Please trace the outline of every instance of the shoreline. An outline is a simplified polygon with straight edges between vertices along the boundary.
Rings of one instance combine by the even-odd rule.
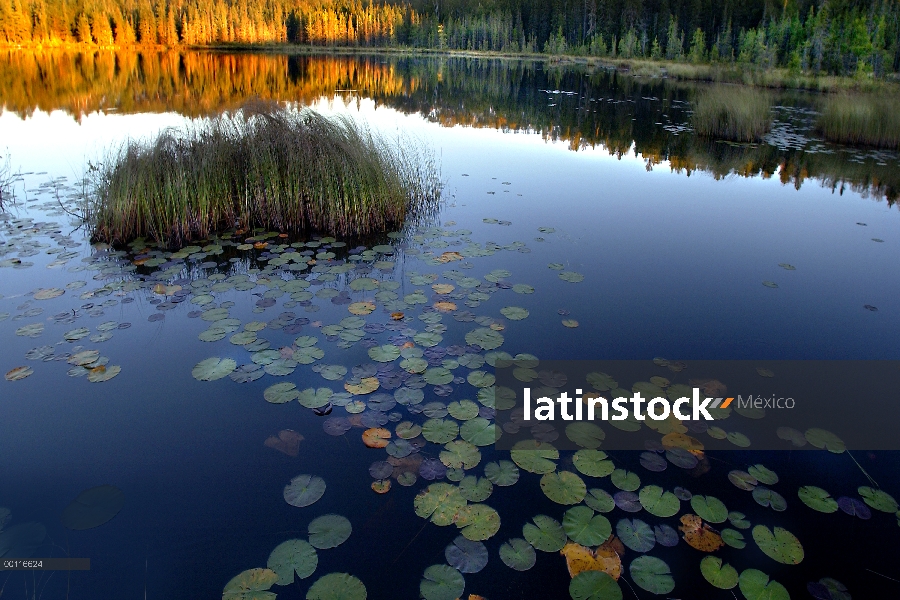
[[[900,79],[896,76],[890,79],[875,80],[831,75],[811,75],[779,68],[765,70],[737,63],[696,63],[640,58],[622,58],[579,55],[400,47],[314,46],[284,43],[270,44],[221,43],[195,46],[186,45],[172,46],[151,45],[103,46],[82,44],[30,45],[0,45],[0,49],[7,51],[41,52],[46,51],[157,51],[232,52],[265,54],[354,56],[367,55],[419,56],[541,62],[554,66],[580,66],[612,70],[638,78],[642,77],[713,83],[724,83],[771,89],[798,90],[825,93],[856,93],[863,94],[900,93]]]

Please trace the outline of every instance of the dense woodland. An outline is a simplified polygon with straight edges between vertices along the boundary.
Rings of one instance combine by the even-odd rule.
[[[800,72],[882,77],[900,71],[900,2],[893,0],[599,0],[295,0],[0,0],[0,44],[12,45],[185,46],[231,43],[290,43],[327,46],[404,47],[587,55],[622,58],[657,58],[697,63],[716,62],[752,65],[762,69],[783,67]]]

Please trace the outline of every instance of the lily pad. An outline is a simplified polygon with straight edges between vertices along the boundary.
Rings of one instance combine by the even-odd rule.
[[[662,487],[654,485],[648,485],[641,489],[639,495],[640,503],[647,512],[655,516],[664,518],[674,516],[680,509],[680,502],[676,496],[671,492],[665,491]]]
[[[577,475],[569,471],[561,471],[544,474],[540,481],[540,485],[542,490],[547,497],[558,504],[569,505],[579,504],[585,497],[586,493],[586,486],[583,480]]]
[[[483,543],[469,540],[462,536],[458,536],[454,541],[445,548],[445,557],[449,565],[455,568],[462,573],[476,573],[480,571],[487,565],[489,556],[487,549]]]
[[[655,594],[666,594],[672,591],[675,587],[675,583],[668,566],[665,562],[658,558],[650,556],[640,556],[630,563],[629,571],[634,582],[643,589]]]
[[[761,464],[752,465],[748,470],[748,474],[754,478],[759,482],[766,485],[773,485],[777,484],[779,480],[778,475]]]
[[[622,600],[623,596],[621,589],[615,579],[605,572],[594,570],[587,570],[577,574],[571,581],[569,587],[570,596],[574,600]]]
[[[459,428],[455,421],[447,419],[428,419],[422,427],[422,436],[430,442],[440,444],[445,444],[455,439],[459,432]]]
[[[533,567],[536,562],[536,553],[533,546],[525,540],[521,538],[512,538],[508,542],[504,542],[499,549],[499,554],[502,562],[511,569],[518,571],[526,571]]]
[[[834,434],[826,430],[818,428],[809,428],[803,435],[809,443],[815,447],[821,449],[826,449],[830,452],[840,454],[846,450],[846,446],[842,440]]]
[[[322,478],[314,475],[303,474],[294,477],[288,485],[284,488],[283,493],[285,501],[292,506],[301,507],[309,506],[319,500],[325,492],[326,484]]]
[[[498,438],[498,431],[495,424],[488,420],[481,417],[476,417],[465,422],[460,428],[460,436],[465,440],[476,446],[488,446],[496,442]]]
[[[501,346],[504,340],[503,336],[499,333],[487,327],[483,327],[471,331],[465,335],[465,339],[468,344],[476,345],[485,350],[493,350]]]
[[[640,479],[637,474],[623,469],[615,469],[611,475],[611,482],[620,490],[632,492],[640,488]]]
[[[567,541],[567,535],[565,530],[559,522],[552,518],[545,515],[536,515],[533,519],[533,523],[526,523],[523,527],[523,536],[535,549],[547,552],[557,552],[563,548]]]
[[[594,488],[589,490],[584,499],[585,504],[597,512],[606,513],[611,512],[615,507],[615,502],[612,496],[607,492],[600,488]]]
[[[432,484],[418,493],[414,500],[414,510],[419,517],[428,519],[440,526],[445,526],[451,524],[458,510],[465,506],[467,502],[460,492],[459,488],[451,484],[442,482]]]
[[[639,519],[621,519],[616,526],[616,533],[620,540],[629,548],[637,552],[648,552],[653,549],[656,543],[656,537],[652,528],[646,523]]]
[[[739,588],[746,600],[790,600],[790,595],[784,586],[775,581],[770,581],[768,575],[756,569],[747,569],[740,574],[739,581]]]
[[[752,535],[759,548],[768,556],[774,560],[783,564],[799,564],[804,559],[804,550],[798,539],[789,531],[780,527],[775,527],[771,530],[763,525],[756,525],[752,531]]]
[[[725,505],[718,499],[712,496],[694,495],[691,499],[691,506],[695,513],[705,521],[712,523],[722,523],[726,521],[728,517],[728,511]]]
[[[871,507],[882,512],[895,513],[900,509],[896,500],[889,494],[880,489],[864,486],[860,486],[858,491],[864,502]]]
[[[424,600],[455,600],[461,597],[465,588],[465,581],[461,573],[453,567],[446,565],[432,565],[426,569],[420,584],[420,593]]]
[[[548,443],[544,443],[533,440],[523,440],[516,443],[510,453],[512,460],[521,468],[532,473],[541,474],[550,473],[556,469],[556,463],[552,462],[560,457],[557,449]]]
[[[485,465],[485,475],[493,484],[501,487],[505,487],[513,485],[519,480],[519,470],[513,462],[505,460],[501,460],[496,462],[490,462]]]
[[[599,450],[586,448],[577,451],[572,458],[573,464],[578,471],[586,475],[594,477],[605,477],[613,473],[616,469],[614,463],[610,460],[605,452]]]
[[[738,585],[739,576],[736,570],[729,564],[723,564],[722,559],[714,556],[706,556],[701,560],[700,569],[703,576],[710,584],[720,589],[731,589]]]
[[[124,504],[125,498],[124,493],[117,487],[110,485],[102,485],[82,491],[64,510],[61,517],[62,524],[71,530],[84,530],[94,528],[104,524],[116,516]]]
[[[299,392],[294,384],[290,382],[282,382],[268,387],[264,392],[264,397],[267,402],[277,404],[281,404],[293,401],[299,397]]]
[[[294,575],[301,579],[309,577],[316,569],[318,562],[318,558],[315,548],[306,541],[298,539],[292,539],[279,544],[271,553],[267,562],[267,567],[278,575],[278,585],[288,585],[294,582]]]
[[[222,359],[213,357],[202,361],[195,366],[192,371],[192,376],[199,381],[211,381],[221,379],[227,376],[234,371],[237,366],[236,362],[232,359],[228,358]]]
[[[461,495],[469,502],[482,502],[490,496],[493,490],[493,485],[487,477],[479,478],[473,475],[467,475],[459,482],[459,490]]]
[[[309,543],[314,547],[320,549],[330,549],[338,546],[348,539],[352,532],[352,526],[349,520],[340,515],[332,514],[326,514],[311,521],[308,527],[309,539]]]
[[[367,596],[367,591],[364,584],[357,578],[347,573],[330,573],[317,580],[309,589],[306,596],[306,600],[365,600]]]
[[[233,578],[225,585],[223,592],[223,600],[272,600],[276,599],[276,594],[268,591],[278,580],[278,575],[270,569],[255,568],[244,571]]]
[[[460,533],[467,539],[474,541],[481,541],[486,540],[496,534],[499,529],[501,520],[498,512],[491,507],[483,504],[471,504],[460,509],[455,518],[455,524],[460,529]]]
[[[577,506],[565,511],[563,522],[563,528],[568,537],[577,543],[586,546],[598,546],[607,540],[612,532],[612,528],[608,519],[602,515],[595,514],[593,510],[586,506]]]

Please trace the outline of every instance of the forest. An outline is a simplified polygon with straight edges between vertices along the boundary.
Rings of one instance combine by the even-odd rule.
[[[177,47],[234,44],[291,44],[333,47],[384,47],[586,56],[626,59],[647,58],[703,64],[718,63],[745,65],[758,69],[785,68],[795,72],[874,78],[894,77],[900,69],[900,4],[894,0],[745,0],[481,0],[145,0],[0,0],[0,45],[15,47],[45,47],[79,45],[106,47],[151,46]]]

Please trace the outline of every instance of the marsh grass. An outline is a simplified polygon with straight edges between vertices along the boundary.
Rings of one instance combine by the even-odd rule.
[[[214,232],[233,227],[262,228],[289,233],[319,231],[342,236],[364,235],[394,229],[435,209],[440,195],[440,184],[433,156],[422,144],[390,142],[349,118],[326,118],[310,110],[256,104],[181,128],[166,130],[151,142],[128,141],[100,164],[91,166],[93,186],[86,216],[91,224],[95,240],[118,244],[143,236],[171,246],[207,237]]]
[[[895,98],[881,95],[859,95],[843,94],[825,98],[822,111],[817,121],[817,130],[829,141],[847,144],[865,145],[884,148],[900,149],[900,101]]]
[[[5,156],[0,155],[0,210],[3,210],[6,203],[14,200],[14,185],[18,175],[13,170],[10,156],[8,154]]]
[[[770,114],[771,98],[766,92],[749,88],[733,86],[713,86],[699,93],[693,103],[692,125],[699,136],[744,142],[757,141],[771,129],[772,119]]]

